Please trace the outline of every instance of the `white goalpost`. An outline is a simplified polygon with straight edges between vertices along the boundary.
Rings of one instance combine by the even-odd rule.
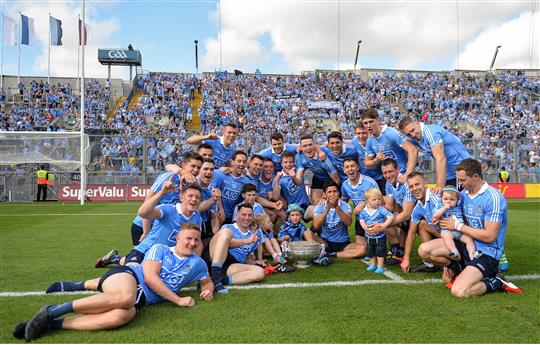
[[[81,180],[81,188],[80,193],[82,205],[84,201],[86,175],[86,167],[89,163],[90,158],[89,141],[88,135],[80,132],[40,132],[0,131],[0,165],[13,165],[30,163],[37,164],[49,164],[54,165],[68,171],[75,171],[80,168]]]

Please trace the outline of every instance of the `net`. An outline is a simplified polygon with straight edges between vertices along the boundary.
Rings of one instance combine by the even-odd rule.
[[[69,170],[74,170],[80,167],[81,157],[81,135],[77,132],[16,132],[0,131],[0,165],[6,165],[30,163],[48,163]],[[83,134],[83,164],[88,165],[90,155],[88,135]]]

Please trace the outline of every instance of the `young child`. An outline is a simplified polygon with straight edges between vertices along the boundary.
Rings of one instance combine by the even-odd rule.
[[[304,234],[306,231],[305,225],[301,222],[303,215],[304,211],[302,207],[297,204],[290,204],[285,212],[288,214],[288,218],[281,226],[278,235],[278,242],[280,242],[282,246],[282,251],[287,253],[288,249],[288,242],[296,241],[300,241],[304,240]]]
[[[453,218],[463,224],[463,217],[460,203],[459,202],[459,192],[454,186],[445,186],[441,197],[442,203],[441,207],[433,215],[432,220],[435,225],[442,218]],[[453,239],[458,239],[465,244],[471,260],[477,255],[474,240],[469,236],[464,234],[457,230],[450,231],[448,230],[441,230],[441,236],[449,252],[450,257],[459,260],[460,256]]]
[[[380,274],[384,273],[383,265],[386,254],[386,230],[392,222],[393,218],[393,214],[382,206],[383,202],[383,196],[379,189],[375,188],[371,188],[365,192],[365,199],[367,204],[359,215],[359,221],[361,226],[365,231],[367,246],[366,256],[370,257],[370,263],[367,269],[369,271],[373,271]],[[371,233],[372,230],[375,224],[378,224],[382,227],[378,233]]]
[[[250,204],[253,208],[253,215],[254,217],[260,214],[265,213],[263,206],[255,201],[257,196],[256,188],[257,187],[253,184],[248,183],[243,186],[241,194],[243,198],[243,200],[239,205],[243,203]],[[238,205],[234,208],[233,217],[233,221],[236,222],[237,218]]]
[[[262,244],[267,253],[268,253],[272,256],[274,263],[284,263],[285,257],[282,252],[279,244],[274,235],[272,231],[273,225],[268,214],[263,213],[254,217],[254,222],[256,226],[262,230]],[[262,252],[260,258],[259,256],[259,260],[262,260]]]

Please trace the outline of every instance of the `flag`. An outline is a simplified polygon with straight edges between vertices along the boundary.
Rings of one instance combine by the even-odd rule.
[[[34,19],[28,17],[21,14],[21,32],[20,43],[23,45],[31,45],[33,42],[35,37],[34,28]]]
[[[51,45],[56,46],[61,46],[62,44],[62,35],[63,37],[62,23],[61,21],[51,16],[50,17],[50,35],[51,35],[50,39]]]
[[[2,24],[3,38],[3,42],[5,46],[13,46],[17,44],[16,29],[16,25],[15,20],[2,14]]]
[[[87,26],[89,26],[85,23],[84,33],[84,37],[83,38],[82,28],[83,24],[81,19],[79,19],[78,31],[79,33],[79,45],[83,45],[82,44],[84,38],[84,45],[86,45],[88,40],[88,33]]]

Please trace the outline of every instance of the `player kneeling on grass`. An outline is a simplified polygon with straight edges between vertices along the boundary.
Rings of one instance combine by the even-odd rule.
[[[456,166],[456,174],[459,184],[463,186],[461,197],[465,223],[460,222],[453,218],[442,218],[438,224],[442,229],[451,231],[458,230],[474,239],[476,250],[482,255],[477,255],[471,260],[463,243],[454,240],[456,246],[460,253],[461,260],[450,257],[443,239],[435,239],[421,244],[418,250],[419,255],[424,259],[430,259],[435,263],[446,267],[443,280],[447,281],[453,295],[457,297],[466,297],[477,296],[499,290],[509,292],[521,293],[523,291],[507,280],[498,270],[499,261],[504,251],[505,236],[507,224],[507,203],[502,194],[483,180],[481,162],[470,158],[466,158]]]
[[[212,301],[214,288],[204,261],[194,253],[194,249],[201,244],[200,229],[197,224],[186,222],[176,237],[176,245],[170,248],[161,244],[154,245],[146,254],[142,265],[131,265],[114,267],[101,277],[83,282],[56,282],[47,289],[46,293],[69,291],[96,290],[102,293],[61,304],[44,306],[29,321],[18,324],[13,332],[14,336],[29,341],[37,338],[47,331],[64,329],[79,330],[99,330],[116,328],[128,323],[137,315],[137,311],[144,306],[163,302],[167,300],[181,307],[190,307],[196,305],[192,296],[180,297],[177,293],[180,289],[198,280],[201,286],[200,298],[205,301]],[[74,312],[74,315],[63,318],[61,316]]]
[[[371,188],[365,192],[365,198],[367,202],[367,206],[362,210],[359,216],[360,225],[364,229],[367,242],[367,249],[366,254],[370,259],[370,263],[366,270],[370,271],[375,271],[375,273],[384,273],[383,265],[386,254],[386,229],[391,225],[394,215],[383,207],[383,198],[382,194],[378,188]]]
[[[441,198],[442,202],[441,207],[433,215],[432,220],[435,224],[442,218],[451,218],[463,224],[463,219],[461,205],[459,202],[459,192],[454,186],[446,186],[443,190]],[[473,239],[469,236],[463,234],[457,230],[452,231],[441,229],[441,237],[444,241],[446,247],[449,251],[449,257],[459,259],[461,258],[453,239],[459,240],[464,243],[467,249],[468,255],[471,261],[477,254]]]

